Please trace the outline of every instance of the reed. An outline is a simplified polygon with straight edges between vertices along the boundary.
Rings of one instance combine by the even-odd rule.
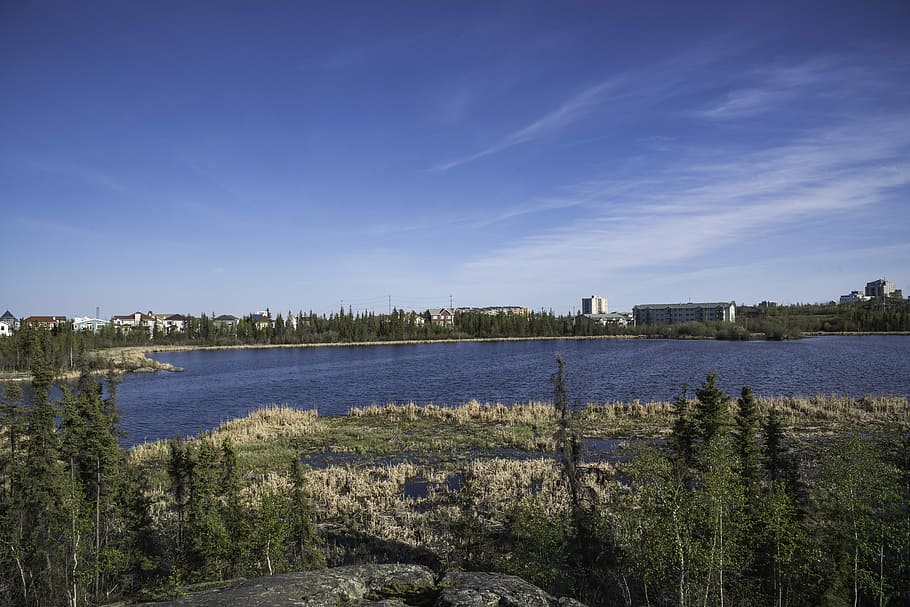
[[[228,438],[237,449],[254,443],[273,440],[279,438],[298,438],[312,435],[321,430],[323,425],[316,410],[300,410],[284,405],[274,405],[251,411],[247,416],[233,419],[223,423],[210,433],[203,435],[219,443]],[[159,440],[138,445],[130,449],[130,457],[136,462],[160,461],[167,457],[169,440]]]

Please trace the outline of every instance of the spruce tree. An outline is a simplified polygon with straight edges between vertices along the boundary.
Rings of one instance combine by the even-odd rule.
[[[290,527],[288,537],[290,557],[290,562],[295,569],[307,570],[325,567],[325,555],[321,547],[322,542],[315,524],[315,508],[306,489],[306,483],[302,465],[298,457],[292,462],[291,473],[292,485],[290,511]]]
[[[754,395],[751,388],[744,386],[737,403],[735,442],[735,449],[738,460],[738,468],[750,499],[756,497],[760,489],[759,485],[762,477],[761,462],[761,447],[758,437],[758,432],[760,420]]]
[[[725,433],[731,422],[730,417],[730,398],[717,384],[717,374],[708,374],[703,384],[696,390],[697,405],[695,417],[697,435],[700,443],[703,447],[708,444],[720,434]]]
[[[694,458],[694,452],[696,436],[696,428],[692,404],[688,397],[688,384],[683,384],[681,395],[673,400],[673,420],[672,431],[669,443],[672,454],[685,467],[692,465]]]
[[[192,465],[189,480],[189,498],[186,523],[187,569],[199,581],[215,579],[222,579],[230,550],[230,540],[224,522],[220,505],[220,483],[222,472],[221,457],[218,449],[209,436],[197,440],[191,456]]]
[[[33,404],[27,415],[28,441],[25,463],[19,478],[14,481],[16,497],[14,508],[19,516],[13,522],[15,536],[22,555],[21,562],[26,580],[29,599],[41,603],[59,595],[60,589],[67,586],[64,574],[66,570],[66,542],[68,514],[65,504],[67,493],[67,478],[60,459],[60,448],[55,419],[58,413],[48,396],[53,380],[51,365],[44,357],[43,351],[39,348],[33,354]]]

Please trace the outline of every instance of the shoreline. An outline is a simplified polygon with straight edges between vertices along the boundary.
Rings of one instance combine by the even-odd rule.
[[[357,347],[475,343],[518,342],[526,341],[589,340],[702,340],[725,341],[712,337],[699,337],[687,336],[673,338],[638,334],[634,335],[566,336],[542,336],[406,340],[340,342],[320,342],[285,344],[179,345],[118,346],[86,352],[91,356],[106,359],[115,374],[120,375],[130,373],[181,372],[185,370],[147,356],[154,353],[235,350],[315,348],[326,347]],[[854,332],[802,332],[798,338],[849,336],[910,336],[910,332],[858,331]],[[0,381],[30,382],[31,374],[18,373],[10,376],[0,375]],[[66,371],[55,376],[56,381],[75,381],[81,374],[77,371]],[[106,375],[110,369],[93,369],[92,375]]]

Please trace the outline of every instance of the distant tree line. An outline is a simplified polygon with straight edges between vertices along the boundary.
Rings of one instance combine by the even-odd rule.
[[[108,325],[98,332],[75,332],[68,325],[49,330],[27,326],[0,341],[0,372],[31,372],[32,354],[39,345],[47,354],[49,362],[56,371],[75,371],[81,364],[103,370],[107,364],[105,357],[87,354],[103,349],[120,346],[172,345],[205,346],[336,343],[487,338],[577,337],[582,336],[640,336],[658,338],[702,338],[745,340],[756,336],[767,339],[794,339],[807,332],[910,332],[910,301],[898,299],[880,300],[847,304],[818,304],[738,306],[736,323],[692,322],[668,325],[625,326],[609,324],[581,315],[557,315],[550,311],[531,312],[527,314],[456,312],[453,325],[434,324],[428,312],[419,313],[393,309],[391,313],[355,312],[343,308],[329,315],[304,312],[279,314],[269,322],[261,322],[252,315],[244,316],[234,326],[216,322],[214,313],[187,317],[185,330],[168,332],[137,327],[124,330]]]
[[[737,308],[737,323],[752,333],[760,333],[771,339],[798,337],[801,333],[822,332],[910,332],[910,300],[897,298],[874,298],[867,301],[838,304],[834,302],[819,304],[802,304],[782,306],[771,304],[756,306],[742,306]]]

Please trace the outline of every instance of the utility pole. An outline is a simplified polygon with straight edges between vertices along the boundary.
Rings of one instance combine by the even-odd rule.
[[[392,309],[391,299],[391,295],[388,296],[388,301],[389,315],[391,315]]]
[[[450,310],[454,309],[453,308],[453,298],[451,294],[450,293],[449,300],[450,300],[449,305]]]

